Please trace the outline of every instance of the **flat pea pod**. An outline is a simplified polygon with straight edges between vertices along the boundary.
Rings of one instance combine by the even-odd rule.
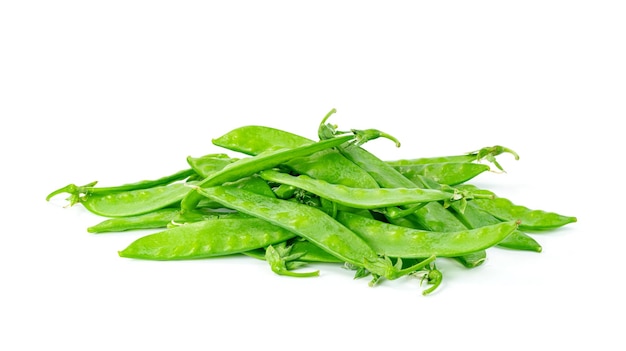
[[[235,181],[241,178],[249,176],[263,170],[275,167],[293,158],[309,155],[313,153],[337,146],[353,140],[359,136],[356,134],[339,137],[318,142],[293,149],[280,149],[275,151],[271,151],[252,157],[242,159],[230,164],[223,169],[213,174],[199,183],[198,186],[203,187],[208,187],[220,185],[228,182]],[[185,196],[180,207],[184,210],[194,209],[203,197],[196,192],[190,192],[189,195]]]
[[[449,163],[422,164],[399,166],[393,167],[406,177],[411,180],[418,176],[423,176],[428,177],[441,184],[452,185],[460,184],[470,180],[482,173],[490,170],[489,166],[484,164],[474,163],[447,162]]]
[[[425,164],[444,163],[452,162],[455,163],[464,163],[477,162],[483,160],[491,161],[498,169],[503,170],[499,163],[496,161],[495,157],[503,153],[511,153],[517,161],[519,159],[519,155],[511,149],[500,145],[494,145],[496,146],[485,147],[475,151],[466,154],[460,155],[429,157],[422,158],[391,161],[387,161],[388,164],[394,166],[401,166]]]
[[[144,214],[176,204],[182,200],[191,190],[190,184],[180,183],[176,183],[163,186],[159,186],[147,189],[119,192],[110,194],[86,196],[80,203],[91,212],[98,215],[106,217],[123,217],[134,216]]]
[[[250,125],[236,128],[221,136],[212,140],[214,145],[222,147],[249,155],[255,155],[264,152],[281,149],[291,149],[314,143],[314,141],[296,134],[270,127],[264,126]]]
[[[176,208],[166,208],[164,209],[155,211],[140,215],[107,219],[93,226],[87,228],[87,231],[91,233],[98,233],[117,232],[142,229],[164,228],[179,216],[180,211]]]
[[[254,218],[242,218],[238,219],[229,219],[207,220],[188,224],[145,236],[136,240],[118,253],[122,257],[154,260],[175,260],[198,259],[235,254],[264,247],[287,240],[295,236],[292,232],[271,224],[266,221]]]
[[[299,174],[307,175],[313,178],[327,181],[331,183],[354,187],[369,188],[375,188],[379,186],[368,173],[348,160],[335,149],[327,149],[305,156],[286,161],[282,166]],[[289,132],[262,126],[245,126],[233,130],[222,136],[213,140],[213,144],[232,150],[252,155],[257,155],[269,151],[283,148],[288,149],[297,148],[315,143],[314,141]],[[257,136],[265,136],[260,138]]]
[[[502,222],[494,225],[454,232],[436,232],[412,229],[375,220],[344,212],[340,212],[336,219],[360,236],[379,254],[393,257],[410,258],[425,258],[434,255],[440,257],[455,257],[469,254],[486,249],[495,245],[513,232],[519,226],[516,221]]]
[[[512,201],[506,198],[496,196],[491,199],[476,199],[474,203],[480,208],[502,221],[517,220],[521,220],[520,229],[524,230],[541,231],[554,229],[577,221],[576,217],[562,215],[554,212],[550,212],[542,210],[536,210],[523,206],[514,204]],[[470,185],[464,189],[473,189]]]
[[[456,203],[451,205],[453,210],[455,210],[457,216],[470,228],[477,228],[496,224],[502,222],[490,214],[482,210],[472,202],[470,201],[464,209],[460,211]],[[498,243],[498,246],[518,250],[538,252],[542,252],[542,247],[536,240],[518,229]]]
[[[217,186],[206,188],[197,188],[198,193],[222,204],[227,207],[267,221],[271,223],[293,232],[318,246],[339,259],[358,267],[363,267],[375,275],[389,279],[396,279],[427,265],[434,260],[434,255],[416,265],[406,269],[397,269],[389,259],[380,258],[377,254],[366,242],[353,232],[322,211],[316,208],[290,201],[265,197],[242,189]]]
[[[301,175],[297,177],[272,170],[267,170],[259,173],[262,178],[270,181],[294,186],[312,193],[341,205],[361,209],[372,209],[385,207],[446,200],[455,201],[456,193],[437,190],[413,188],[354,188],[336,184],[332,184],[325,181],[311,178],[305,175]]]
[[[236,158],[231,158],[227,155],[222,153],[216,154],[210,154],[199,157],[195,157],[187,156],[187,162],[197,174],[204,178],[205,178],[218,171],[237,160]]]
[[[195,174],[194,169],[184,169],[173,174],[153,180],[144,180],[137,182],[125,184],[117,186],[105,187],[96,187],[97,182],[93,182],[83,186],[77,186],[74,184],[70,184],[54,191],[49,194],[46,198],[47,202],[53,197],[62,193],[70,193],[70,205],[73,205],[79,202],[85,197],[93,195],[102,195],[146,189],[169,184],[178,181],[183,180]]]
[[[381,187],[388,188],[406,187],[407,188],[426,187],[408,179],[391,166],[366,150],[356,145],[350,145],[345,147],[341,146],[337,148],[344,156],[368,172],[378,183]],[[415,223],[422,229],[433,231],[460,231],[468,228],[461,222],[449,211],[439,203],[435,202],[431,202],[407,216],[404,219]],[[472,268],[480,265],[485,261],[486,253],[473,253],[469,256],[465,257],[458,257],[457,260],[467,268]],[[318,132],[320,139],[325,139],[331,137],[335,134],[335,126],[325,123],[330,115],[329,113],[321,123]]]

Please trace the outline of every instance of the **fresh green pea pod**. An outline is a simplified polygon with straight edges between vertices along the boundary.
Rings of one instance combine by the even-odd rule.
[[[350,145],[348,146],[340,146],[336,148],[347,158],[362,168],[372,176],[382,188],[427,188],[410,180],[401,174],[394,168],[371,153],[356,145]],[[439,232],[460,231],[468,228],[462,223],[449,211],[441,204],[437,202],[431,202],[416,211],[404,219],[414,223],[421,229]],[[326,120],[331,116],[330,112],[321,122],[318,132],[320,139],[332,138],[335,133],[336,127],[330,124],[325,124]],[[478,266],[484,262],[485,258],[474,253],[470,256],[456,259],[467,268],[472,268]]]
[[[89,233],[94,233],[119,232],[133,230],[145,229],[164,228],[179,216],[180,211],[176,208],[167,208],[135,216],[115,218],[108,219],[86,229]]]
[[[388,259],[380,258],[370,246],[356,234],[323,212],[315,208],[294,202],[266,197],[241,189],[218,186],[206,188],[196,188],[197,192],[201,195],[222,203],[227,207],[267,221],[295,233],[322,248],[343,261],[358,267],[363,267],[375,275],[389,279],[395,279],[408,274],[427,265],[436,258],[432,256],[409,269],[399,269]]]
[[[80,203],[91,212],[98,215],[106,217],[124,217],[142,215],[163,208],[173,205],[181,201],[192,189],[189,184],[181,183],[175,183],[164,186],[159,186],[147,189],[134,190],[102,195],[97,195],[85,196]]]
[[[243,218],[239,219],[229,219],[207,220],[172,228],[142,237],[134,241],[128,247],[118,252],[121,257],[155,260],[180,260],[205,258],[235,254],[264,247],[293,238],[295,234],[278,226],[273,225],[266,221],[254,218]]]
[[[82,201],[84,197],[94,196],[92,195],[100,196],[137,190],[142,190],[160,186],[168,185],[177,181],[183,180],[195,174],[194,169],[186,169],[167,176],[153,180],[143,180],[138,182],[125,184],[124,185],[108,187],[96,187],[96,181],[83,186],[77,186],[74,184],[70,184],[54,191],[45,198],[48,202],[52,197],[62,193],[70,193],[70,205],[73,205]]]
[[[324,180],[331,183],[354,187],[369,188],[375,188],[379,186],[369,174],[348,160],[335,149],[327,149],[305,156],[286,161],[283,166],[299,174],[304,174],[316,179]],[[278,149],[294,149],[315,143],[314,141],[289,132],[262,126],[245,126],[233,130],[222,136],[213,140],[213,144],[235,151],[241,152],[251,155],[258,155],[265,152]],[[262,134],[264,138],[257,137]]]
[[[375,220],[344,212],[340,212],[336,219],[360,236],[379,254],[393,257],[410,258],[425,258],[434,255],[440,257],[456,257],[484,250],[497,244],[517,229],[518,223],[514,221],[508,222],[501,222],[497,224],[476,229],[470,229],[454,232],[436,232],[412,229]]]
[[[478,195],[470,201],[462,204],[457,202],[451,203],[449,208],[464,225],[469,228],[477,228],[496,224],[501,221],[479,208],[475,202],[476,198],[486,198],[490,199],[496,196],[492,192],[481,190],[473,186],[457,186],[461,191],[465,191]],[[520,230],[516,230],[500,242],[498,246],[519,250],[542,252],[542,247],[538,242]],[[437,189],[442,186],[431,178],[423,176],[417,176],[414,180],[425,187],[432,189]]]
[[[243,177],[249,176],[266,169],[270,169],[290,160],[299,157],[307,156],[316,152],[335,147],[344,143],[359,140],[366,136],[363,131],[355,131],[350,135],[346,135],[323,141],[318,142],[293,149],[282,149],[271,151],[251,157],[241,159],[231,164],[219,171],[206,178],[197,185],[200,187],[208,187],[220,185],[228,182],[235,181]],[[190,192],[189,195],[185,196],[180,207],[184,210],[194,209],[203,197],[196,192]]]
[[[496,160],[495,157],[503,153],[511,153],[517,161],[520,157],[516,152],[504,146],[496,145],[497,146],[485,147],[476,151],[461,155],[431,157],[403,160],[387,161],[388,164],[395,167],[398,166],[403,166],[420,165],[440,163],[466,163],[477,162],[483,160],[491,161],[498,169],[503,170],[502,168]]]
[[[261,177],[269,181],[291,185],[315,194],[323,198],[328,199],[341,205],[355,208],[370,209],[411,204],[446,200],[451,201],[460,199],[457,193],[437,190],[413,188],[359,188],[347,187],[343,185],[332,184],[325,181],[311,178],[305,175],[296,177],[283,173],[272,170],[266,170],[259,173]]]
[[[469,181],[485,171],[489,171],[490,167],[488,165],[476,163],[448,163],[422,164],[399,166],[394,166],[400,173],[412,181],[417,176],[426,176],[436,181],[441,184],[452,185],[457,185]]]
[[[292,149],[307,145],[314,143],[314,141],[296,134],[270,127],[250,125],[237,128],[219,137],[212,140],[212,144],[249,155],[257,155],[264,152],[282,149]]]
[[[222,153],[218,153],[216,154],[212,154],[206,155],[199,157],[187,157],[187,162],[197,174],[204,178],[205,178],[229,165],[238,160],[235,158],[231,158],[227,155]]]
[[[558,228],[577,221],[576,217],[562,215],[557,213],[540,210],[530,209],[524,206],[514,204],[512,201],[506,198],[496,196],[491,199],[477,199],[472,201],[481,209],[502,221],[517,220],[521,220],[520,229],[534,231],[543,231]],[[468,185],[459,188],[468,189],[474,189],[475,187]]]
[[[462,222],[466,223],[469,228],[478,228],[499,223],[501,221],[488,213],[482,210],[471,200],[461,212],[456,204],[452,204],[451,208],[455,211],[457,216]],[[533,238],[518,229],[498,243],[498,246],[518,250],[541,252],[543,247]]]

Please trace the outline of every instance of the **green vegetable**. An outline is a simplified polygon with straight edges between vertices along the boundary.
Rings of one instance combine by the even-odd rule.
[[[240,127],[212,140],[214,146],[248,155],[240,159],[221,152],[185,158],[190,168],[159,178],[109,187],[97,187],[95,182],[82,186],[69,184],[48,194],[46,200],[66,192],[70,206],[80,204],[92,213],[106,219],[86,229],[92,233],[123,232],[133,230],[155,230],[133,241],[117,253],[126,258],[167,261],[174,260],[207,259],[230,255],[240,255],[265,261],[274,274],[291,277],[317,277],[320,271],[315,269],[299,271],[302,267],[321,263],[342,265],[354,271],[354,278],[371,277],[370,286],[411,275],[421,276],[428,285],[421,294],[430,295],[440,286],[444,274],[436,265],[439,260],[452,259],[469,268],[485,264],[487,250],[501,248],[526,251],[541,252],[541,246],[529,232],[549,232],[577,221],[576,217],[524,207],[468,182],[492,169],[483,160],[503,170],[496,157],[506,152],[519,159],[517,153],[503,146],[486,147],[467,154],[385,161],[361,147],[365,142],[382,137],[400,146],[400,140],[377,129],[338,131],[337,126],[325,123],[336,110],[332,109],[318,126],[318,141],[270,127],[256,125]]]

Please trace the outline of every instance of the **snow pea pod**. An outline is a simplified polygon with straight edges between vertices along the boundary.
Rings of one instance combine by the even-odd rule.
[[[428,189],[410,188],[359,188],[347,187],[343,185],[332,184],[325,181],[311,178],[305,175],[301,175],[296,177],[283,173],[272,170],[266,170],[259,173],[262,178],[270,181],[294,186],[312,193],[341,205],[355,208],[366,209],[371,209],[385,207],[446,200],[452,201],[460,199],[459,194],[452,192]]]
[[[197,185],[200,187],[209,187],[218,185],[252,175],[263,170],[272,168],[294,158],[308,155],[352,141],[363,139],[363,133],[355,132],[354,134],[346,135],[331,139],[310,144],[293,149],[280,149],[276,151],[270,151],[251,157],[242,159],[230,164],[223,169],[206,178]],[[202,197],[198,192],[191,192],[182,200],[181,207],[184,210],[189,210],[195,208]]]
[[[191,190],[190,184],[180,183],[175,183],[164,186],[159,186],[147,189],[120,192],[109,194],[88,196],[81,200],[81,204],[92,213],[106,217],[124,217],[140,215],[176,204],[182,200]]]
[[[207,220],[188,224],[145,236],[136,240],[119,252],[119,256],[123,257],[156,260],[173,260],[196,259],[228,255],[256,249],[287,240],[294,237],[294,233],[277,226],[273,225],[266,221],[254,218],[241,218],[239,219],[229,219]]]
[[[138,182],[109,187],[96,187],[97,182],[93,182],[83,186],[77,186],[74,184],[70,184],[54,191],[45,198],[48,202],[52,197],[62,193],[70,193],[70,205],[73,205],[92,195],[103,195],[136,190],[147,189],[172,183],[176,181],[183,180],[195,174],[194,169],[186,169],[161,178],[153,180],[143,180]]]
[[[206,155],[199,157],[187,157],[187,162],[197,174],[204,178],[205,178],[218,171],[222,169],[229,164],[238,160],[235,158],[230,158],[228,155],[220,153],[221,154],[212,154]]]
[[[351,213],[341,212],[337,215],[337,220],[360,236],[379,254],[393,257],[410,258],[424,258],[434,255],[440,257],[456,257],[486,249],[495,245],[514,231],[519,224],[514,221],[500,223],[475,229],[469,229],[453,232],[436,232],[412,229],[362,217]]]
[[[94,233],[117,232],[132,230],[142,229],[165,228],[173,220],[179,216],[179,210],[176,208],[167,208],[158,210],[141,215],[107,219],[93,226],[87,228],[87,232]]]
[[[515,204],[510,200],[506,198],[500,197],[492,193],[495,196],[491,199],[476,199],[475,204],[484,211],[489,213],[500,220],[505,221],[517,219],[521,221],[520,229],[524,230],[541,231],[554,229],[577,221],[576,217],[562,215],[554,212],[550,212],[542,210],[531,209],[527,207]],[[470,185],[464,185],[462,189],[475,189],[475,187]]]
[[[343,261],[358,267],[363,267],[375,275],[392,280],[410,273],[425,266],[435,260],[434,255],[410,268],[398,269],[389,259],[381,258],[366,242],[353,232],[322,211],[316,208],[290,201],[265,197],[242,189],[217,186],[206,188],[196,188],[197,192],[201,195],[222,203],[227,207],[267,221],[271,223],[291,231],[313,243]]]
[[[450,162],[446,163],[422,164],[395,166],[393,167],[410,180],[412,180],[417,176],[423,176],[431,178],[441,184],[452,185],[460,184],[472,179],[482,173],[491,169],[488,165],[476,163],[471,163]]]
[[[490,225],[494,225],[500,223],[501,221],[479,208],[474,202],[469,202],[465,208],[461,212],[456,204],[452,204],[451,208],[455,210],[457,217],[466,224],[470,228],[478,228]],[[517,229],[508,236],[498,243],[498,246],[518,250],[541,252],[543,247],[533,238],[518,229]]]
[[[299,174],[304,174],[316,179],[324,180],[331,183],[360,188],[377,188],[378,184],[368,173],[348,160],[335,149],[327,149],[305,156],[286,161],[282,166]],[[315,141],[306,138],[289,132],[262,126],[245,126],[233,130],[222,136],[213,140],[213,144],[235,151],[241,152],[251,155],[257,155],[269,151],[283,148],[292,149],[315,143]],[[265,136],[261,139],[257,136]]]
[[[499,163],[497,162],[495,157],[503,153],[511,153],[517,161],[519,159],[519,155],[511,149],[497,144],[496,146],[486,147],[480,149],[466,154],[460,155],[445,156],[410,159],[391,161],[386,162],[394,167],[401,166],[420,165],[442,163],[466,163],[477,162],[483,160],[491,161],[498,169],[503,170]]]
[[[378,183],[382,188],[426,188],[410,180],[404,176],[389,164],[359,146],[353,145],[341,146],[337,148],[344,156],[368,172]],[[458,231],[467,229],[467,227],[461,222],[449,211],[437,202],[431,202],[404,218],[414,221],[421,229],[439,232]],[[463,256],[456,258],[460,263],[469,268],[478,266],[484,262],[486,255],[484,252],[476,252],[468,256]],[[325,123],[328,118],[331,114],[329,113],[321,122],[318,132],[320,139],[332,138],[335,133],[335,126]]]

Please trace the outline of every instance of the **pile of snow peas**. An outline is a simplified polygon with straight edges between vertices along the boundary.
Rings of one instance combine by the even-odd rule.
[[[387,133],[374,129],[341,131],[327,121],[336,112],[333,108],[318,125],[318,141],[267,126],[251,125],[237,128],[213,140],[214,145],[239,154],[239,158],[223,153],[214,153],[198,157],[187,157],[187,168],[161,178],[109,187],[98,187],[96,181],[82,186],[70,184],[50,193],[45,200],[61,194],[68,194],[69,206],[80,204],[92,213],[107,218],[86,230],[92,234],[153,229],[117,253],[124,258],[155,260],[180,260],[209,258],[230,255],[243,255],[266,261],[275,274],[296,277],[318,276],[320,271],[301,268],[320,262],[342,265],[352,271],[354,278],[370,277],[369,286],[406,276],[418,276],[430,286],[421,291],[425,296],[431,293],[442,283],[443,273],[436,267],[437,260],[451,259],[470,269],[485,262],[487,249],[492,247],[539,252],[542,246],[531,236],[533,232],[553,230],[576,221],[576,217],[524,207],[485,189],[466,183],[493,167],[503,171],[495,156],[507,153],[519,158],[513,150],[500,146],[486,147],[474,152],[459,155],[386,161],[362,148],[363,143],[379,138],[389,139],[400,146],[399,141]]]

